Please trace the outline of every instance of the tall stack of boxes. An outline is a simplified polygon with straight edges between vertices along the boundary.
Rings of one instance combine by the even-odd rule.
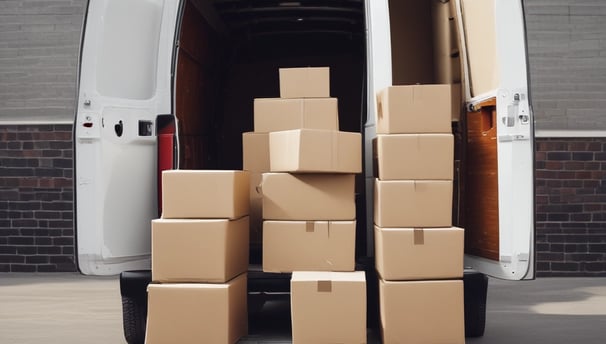
[[[251,200],[261,197],[263,225],[263,271],[276,273],[293,272],[291,283],[293,343],[348,342],[366,342],[366,286],[364,272],[355,272],[355,173],[361,172],[361,137],[359,133],[339,132],[337,99],[329,97],[329,68],[280,68],[280,98],[255,99],[254,108],[255,133],[245,133],[243,138],[244,168],[252,171],[253,161],[269,171],[262,174],[260,184],[253,180]],[[265,139],[253,140],[256,135]]]
[[[376,268],[380,277],[379,290],[382,335],[384,343],[464,343],[463,259],[463,229],[452,227],[452,207],[454,139],[451,130],[451,90],[449,85],[412,85],[390,87],[380,92],[377,98],[377,137],[374,144],[376,174],[374,202]]]
[[[163,218],[152,221],[152,283],[148,287],[148,316],[145,343],[235,343],[241,337],[247,334],[247,280],[249,241],[249,173],[242,171],[203,171],[184,170],[180,171],[164,171],[162,176],[163,190]]]

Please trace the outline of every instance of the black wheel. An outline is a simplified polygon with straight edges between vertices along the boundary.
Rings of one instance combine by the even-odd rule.
[[[466,337],[479,337],[484,336],[486,320],[486,307],[487,297],[488,279],[486,275],[476,272],[468,272],[466,271],[464,275],[464,299],[465,333]]]
[[[126,271],[121,273],[120,278],[120,289],[122,301],[123,324],[124,336],[128,344],[144,344],[145,340],[146,323],[148,306],[147,303],[147,287],[151,280],[151,270],[139,270],[137,271]]]
[[[144,300],[122,296],[123,329],[126,341],[130,344],[144,344],[145,340],[146,321],[147,313],[147,302]]]

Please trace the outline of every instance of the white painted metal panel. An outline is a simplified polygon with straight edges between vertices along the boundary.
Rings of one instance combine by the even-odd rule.
[[[481,6],[468,6],[472,4],[476,4],[477,0],[457,0],[458,13],[463,15],[463,28],[477,30],[482,26],[465,25],[465,14],[461,9],[474,7],[473,18],[483,15],[482,10],[495,11],[484,16],[494,18],[494,32],[492,42],[496,43],[496,56],[493,60],[494,71],[487,80],[480,80],[482,87],[481,94],[475,96],[468,88],[466,92],[469,104],[475,104],[491,97],[496,97],[497,109],[497,128],[499,231],[499,262],[472,256],[466,256],[465,265],[495,277],[515,280],[534,277],[534,223],[533,144],[534,136],[533,119],[529,104],[525,34],[522,3],[518,0],[483,0]],[[473,61],[480,50],[477,45],[473,50],[468,45],[462,55],[466,60],[465,78],[473,84],[474,74],[488,67],[484,64],[474,65]],[[497,86],[493,90],[489,86],[493,83]],[[485,46],[492,49],[492,43]],[[470,32],[465,32],[466,37],[470,36]],[[490,36],[482,39],[489,40]]]
[[[179,0],[96,0],[89,3],[83,40],[75,132],[76,223],[78,264],[80,271],[86,274],[101,275],[117,274],[124,270],[150,268],[150,221],[157,216],[157,196],[156,177],[157,171],[155,119],[157,115],[171,113],[171,65]],[[139,131],[140,121],[149,124],[150,135],[142,135]]]

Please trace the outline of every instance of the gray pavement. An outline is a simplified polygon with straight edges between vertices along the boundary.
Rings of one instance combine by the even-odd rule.
[[[20,344],[39,343],[123,343],[119,289],[117,278],[88,277],[77,274],[56,274],[0,274],[0,343]],[[467,343],[475,344],[528,343],[571,344],[601,344],[606,342],[606,278],[544,278],[534,281],[510,282],[491,280],[489,286],[486,335],[481,338],[467,339]],[[251,326],[259,330],[242,342],[247,343],[288,343],[289,322],[287,304],[276,302],[265,304],[264,308],[266,312],[251,320]],[[272,322],[272,327],[264,327],[258,323]]]

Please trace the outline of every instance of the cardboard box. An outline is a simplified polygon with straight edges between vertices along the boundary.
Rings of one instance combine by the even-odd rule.
[[[375,163],[376,169],[375,174],[381,180],[452,180],[454,165],[454,138],[452,134],[394,134],[390,135],[379,135],[375,138],[374,145]]]
[[[421,180],[383,181],[376,179],[374,197],[374,223],[380,227],[452,227],[452,181],[425,181]]]
[[[254,100],[254,128],[255,132],[270,132],[303,128],[312,129],[339,130],[338,119],[338,102],[337,98],[302,98],[294,99],[272,98],[258,98]]]
[[[249,174],[245,171],[194,170],[171,170],[162,172],[163,195],[162,199],[163,205],[162,218],[228,218],[233,219],[248,215],[249,209]]]
[[[248,270],[249,234],[249,217],[244,217],[236,220],[216,219],[195,220],[191,219],[161,219],[152,221],[152,281],[173,283],[180,282],[198,282],[223,283]]]
[[[444,344],[454,344],[465,343],[464,322],[464,307],[463,284],[462,280],[426,281],[414,281],[396,282],[379,280],[379,296],[382,334],[383,343],[404,343],[427,344],[439,343]]]
[[[260,191],[260,187],[262,180],[262,173],[250,173],[250,216],[249,214],[250,221],[250,244],[261,244],[262,242],[263,216],[262,211],[262,195]]]
[[[381,278],[388,281],[393,280],[421,280],[444,279],[454,279],[463,277],[464,236],[464,230],[456,227],[436,228],[382,228],[375,225],[375,256],[376,268]]]
[[[436,84],[434,85],[422,85],[394,86],[388,87],[379,92],[377,96],[377,117],[376,130],[377,134],[437,133],[451,133],[452,102],[450,84]]]
[[[306,67],[304,68],[279,68],[280,92],[280,98],[325,98],[330,97],[329,67]]]
[[[300,174],[278,173],[264,173],[261,186],[263,197],[263,219],[270,220],[320,221],[325,220],[355,220],[355,178],[353,174]]]
[[[243,156],[243,170],[260,173],[266,172],[270,171],[269,140],[269,133],[263,133],[247,132],[242,134]]]
[[[270,166],[272,172],[312,172],[335,173],[361,173],[361,146],[362,146],[360,133],[305,129],[270,132]]]
[[[293,343],[366,343],[366,284],[364,272],[359,271],[355,272],[293,272],[291,282],[291,306]]]
[[[265,221],[263,231],[263,272],[319,271],[354,271],[355,265],[355,251],[356,221]]]
[[[231,344],[235,343],[248,332],[247,295],[247,279],[246,274],[242,274],[224,284],[149,284],[148,289],[148,309],[146,335],[146,344],[185,343],[224,343]]]

